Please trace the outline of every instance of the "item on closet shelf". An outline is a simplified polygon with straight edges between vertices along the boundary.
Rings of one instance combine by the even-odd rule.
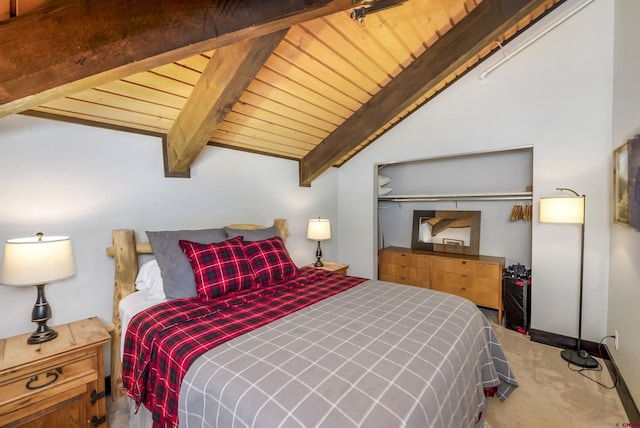
[[[389,194],[393,189],[389,187],[384,187],[392,181],[391,178],[381,174],[378,174],[378,196],[383,196]]]
[[[381,174],[378,174],[378,186],[381,187],[382,187],[388,184],[392,181],[391,178]]]
[[[378,196],[384,196],[390,193],[393,189],[394,188],[388,187],[379,187],[378,190]]]

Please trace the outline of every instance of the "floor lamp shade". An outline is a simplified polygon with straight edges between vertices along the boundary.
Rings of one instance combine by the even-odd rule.
[[[584,255],[585,206],[586,199],[586,195],[580,195],[573,190],[565,188],[558,188],[561,192],[561,197],[540,198],[540,222],[547,223],[558,223],[581,224],[580,255],[579,309],[578,320],[578,329],[577,350],[566,349],[561,352],[561,357],[569,363],[584,368],[593,369],[598,367],[597,361],[581,348],[582,303],[583,299]],[[563,197],[562,193],[564,190],[574,194],[576,196]]]
[[[552,197],[548,198],[540,198],[540,222],[557,223],[567,223],[582,224],[584,223],[585,199],[584,197]]]
[[[321,260],[322,254],[320,243],[322,240],[326,240],[331,238],[330,220],[319,217],[315,219],[310,219],[308,223],[307,238],[317,241],[316,257],[316,261],[313,266],[319,267],[324,266]]]
[[[5,245],[4,263],[0,272],[0,284],[12,286],[37,286],[37,299],[32,312],[32,321],[38,324],[38,329],[28,338],[28,343],[33,344],[45,342],[56,337],[58,333],[48,327],[46,323],[51,317],[51,310],[45,297],[44,288],[46,283],[58,281],[75,275],[75,268],[73,254],[70,238],[65,236],[46,236],[39,234],[34,237],[14,239],[8,240]]]

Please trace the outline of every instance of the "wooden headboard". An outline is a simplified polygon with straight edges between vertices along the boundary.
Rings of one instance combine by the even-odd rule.
[[[123,298],[136,291],[135,282],[138,273],[139,261],[139,255],[154,254],[149,242],[136,243],[134,229],[118,229],[112,231],[113,245],[106,249],[107,256],[114,257],[115,269],[114,295],[112,313],[112,323],[106,327],[111,335],[112,340],[111,347],[111,395],[114,400],[119,400],[125,397],[121,375],[122,365],[120,358],[121,331],[122,327],[119,311],[119,304]],[[287,219],[274,219],[274,226],[278,229],[283,240],[288,236]],[[266,228],[271,226],[266,226],[251,224],[233,224],[226,227],[247,230],[253,230]]]

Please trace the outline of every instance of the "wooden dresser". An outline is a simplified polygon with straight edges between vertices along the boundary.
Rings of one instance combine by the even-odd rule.
[[[422,287],[446,292],[467,298],[477,305],[498,310],[498,323],[502,322],[503,305],[502,300],[502,273],[505,262],[504,257],[482,256],[475,256],[418,250],[401,247],[388,247],[379,251],[379,279],[386,281]]]
[[[106,427],[106,407],[103,362],[103,347],[110,337],[98,318],[95,317],[63,325],[52,327],[59,333],[58,337],[50,341],[35,345],[26,344],[30,333],[0,340],[0,426],[43,428],[96,427]]]

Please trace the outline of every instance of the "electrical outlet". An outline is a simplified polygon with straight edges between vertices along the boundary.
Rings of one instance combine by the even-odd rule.
[[[619,335],[616,329],[614,332],[614,345],[616,350],[620,349],[619,348]]]

